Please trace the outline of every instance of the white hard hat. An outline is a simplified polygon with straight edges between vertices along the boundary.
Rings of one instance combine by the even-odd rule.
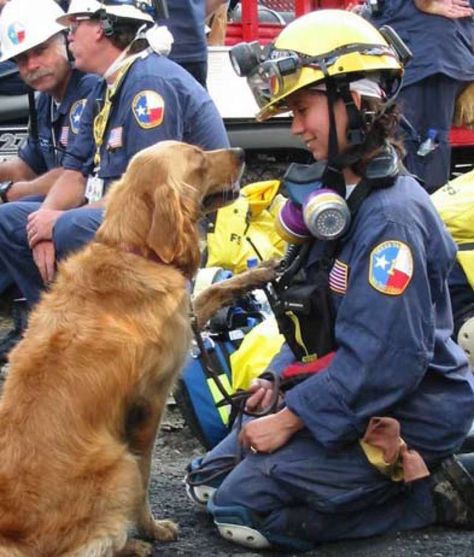
[[[2,10],[0,18],[0,37],[1,53],[0,62],[7,60],[43,43],[66,28],[55,20],[65,13],[58,4],[53,0],[10,0]]]
[[[126,0],[122,1],[112,0],[105,1],[95,0],[72,0],[66,14],[61,16],[57,20],[60,24],[68,25],[72,17],[90,15],[97,15],[104,13],[115,16],[119,18],[124,18],[154,24],[154,19],[150,14],[137,7],[137,5],[149,6],[152,10],[152,3],[144,0],[137,2],[133,0]]]

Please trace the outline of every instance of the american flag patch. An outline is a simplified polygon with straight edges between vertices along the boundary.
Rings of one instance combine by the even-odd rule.
[[[333,292],[341,294],[345,294],[347,290],[348,278],[349,273],[349,269],[348,265],[337,259],[336,259],[334,264],[329,274],[329,284],[330,288]]]
[[[67,147],[68,146],[69,126],[63,126],[61,130],[61,133],[59,138],[59,142],[63,147]]]
[[[111,150],[119,148],[123,146],[122,137],[123,131],[123,127],[116,127],[118,128],[113,128],[110,132],[108,141],[107,148]]]

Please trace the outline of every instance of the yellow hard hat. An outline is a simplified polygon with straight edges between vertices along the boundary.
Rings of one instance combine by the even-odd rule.
[[[279,34],[264,60],[253,75],[248,76],[249,84],[261,109],[257,116],[257,120],[264,120],[287,110],[287,98],[299,89],[322,82],[329,77],[351,81],[368,77],[380,79],[381,84],[386,80],[402,79],[403,65],[395,47],[389,43],[382,33],[366,20],[352,12],[343,10],[322,10],[309,13],[293,21]]]

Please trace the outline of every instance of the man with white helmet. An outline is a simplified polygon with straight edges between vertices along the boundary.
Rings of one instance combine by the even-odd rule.
[[[222,119],[206,90],[182,68],[159,53],[170,49],[169,34],[165,28],[154,26],[155,12],[151,2],[131,0],[116,1],[72,0],[68,13],[57,20],[70,26],[70,47],[78,69],[99,74],[103,77],[89,96],[82,118],[78,137],[62,161],[65,171],[52,187],[43,203],[11,204],[8,218],[0,222],[0,260],[6,265],[30,304],[36,302],[44,286],[53,278],[56,260],[90,240],[101,222],[103,213],[102,197],[111,183],[122,175],[131,157],[140,150],[159,141],[169,139],[182,140],[206,149],[220,148],[229,145]],[[7,253],[15,253],[15,257],[8,257]]]
[[[54,0],[36,0],[33,4],[27,0],[12,0],[5,5],[0,20],[1,62],[12,60],[17,64],[21,77],[26,84],[41,93],[37,98],[35,125],[30,126],[30,133],[25,144],[20,149],[16,158],[0,163],[0,217],[2,221],[6,203],[31,195],[44,196],[54,181],[62,171],[61,163],[66,149],[75,141],[79,128],[79,123],[86,98],[98,78],[72,68],[68,55],[64,26],[55,21],[64,13]],[[19,339],[23,321],[19,304],[14,304],[13,311],[15,326],[0,342],[0,360],[4,357],[14,343]],[[5,266],[0,263],[0,293],[12,284],[12,279]]]

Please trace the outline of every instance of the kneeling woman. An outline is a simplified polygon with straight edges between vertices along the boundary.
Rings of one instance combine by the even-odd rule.
[[[305,209],[289,187],[291,216],[282,214],[285,231],[312,238],[304,266],[304,285],[311,285],[330,255],[328,286],[334,313],[329,342],[331,354],[327,367],[286,392],[278,412],[252,420],[191,466],[193,479],[217,468],[241,444],[245,455],[231,471],[214,476],[206,494],[213,493],[207,506],[223,536],[251,547],[309,548],[319,542],[379,535],[391,531],[417,528],[440,522],[473,527],[472,499],[458,491],[454,480],[466,471],[453,456],[463,442],[474,417],[473,381],[463,351],[451,340],[452,320],[446,280],[457,250],[424,189],[399,164],[400,150],[394,136],[398,126],[398,111],[393,99],[402,76],[402,48],[356,14],[335,10],[321,10],[299,18],[285,28],[248,80],[259,104],[261,120],[289,110],[293,113],[292,133],[299,136],[323,168],[319,186],[338,194],[351,208],[352,222],[338,242],[324,240],[324,230],[314,230]],[[322,354],[310,342],[317,328],[303,325],[292,334],[288,326],[286,351],[292,347],[291,359],[307,361]],[[247,407],[260,408],[268,398],[269,382],[257,380]],[[271,369],[280,373],[288,362],[283,353]],[[188,491],[198,497],[207,487],[188,485]]]

